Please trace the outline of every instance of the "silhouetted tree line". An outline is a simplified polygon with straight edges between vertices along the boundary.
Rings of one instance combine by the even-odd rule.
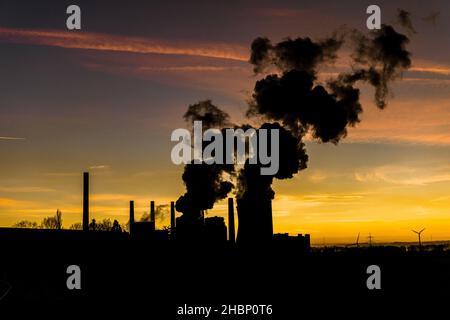
[[[13,225],[13,227],[18,228],[39,229],[61,229],[63,228],[62,219],[62,213],[58,208],[55,215],[56,216],[45,217],[39,225],[37,222],[32,222],[27,220],[23,220],[18,222]]]
[[[123,232],[122,228],[120,224],[117,220],[114,220],[111,224],[111,220],[109,218],[107,219],[103,219],[102,221],[98,222],[97,223],[96,219],[92,219],[91,223],[89,225],[89,230],[92,231],[102,231],[119,232]]]
[[[40,229],[48,229],[59,230],[63,229],[62,216],[62,212],[58,209],[56,212],[55,216],[46,217],[39,223],[26,220],[19,221],[12,226],[15,228]],[[89,230],[94,231],[124,232],[128,228],[123,228],[117,220],[112,221],[108,218],[97,222],[96,219],[92,219],[91,223],[89,225]],[[70,225],[69,230],[82,230],[82,223],[77,222]]]
[[[62,216],[62,212],[58,209],[56,212],[55,216],[46,217],[39,223],[26,220],[19,221],[13,225],[14,228],[37,229],[49,229],[58,230],[63,229]],[[99,221],[93,218],[89,224],[89,230],[92,231],[129,232],[129,221],[122,226],[115,218],[112,222],[108,217]],[[156,218],[159,220],[163,220],[168,214],[169,207],[166,205],[161,205],[156,207]],[[77,222],[70,225],[68,229],[73,230],[83,230],[82,222]],[[150,221],[150,214],[145,211],[140,220],[142,222],[146,222]],[[170,226],[165,226],[161,229],[170,233]]]

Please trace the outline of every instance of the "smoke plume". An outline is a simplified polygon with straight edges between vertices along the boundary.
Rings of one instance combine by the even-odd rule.
[[[335,36],[319,42],[314,42],[309,38],[298,38],[294,40],[289,38],[273,46],[269,39],[261,37],[255,39],[251,46],[251,52],[250,63],[254,65],[254,72],[259,73],[264,72],[270,66],[275,66],[279,69],[284,71],[293,69],[300,70],[304,70],[313,74],[318,64],[328,61],[334,61],[337,56],[336,54],[343,42],[342,39],[338,39],[337,34]]]
[[[182,178],[186,188],[186,193],[180,197],[176,202],[176,210],[193,219],[200,218],[202,211],[213,208],[214,203],[219,200],[224,199],[227,195],[234,187],[233,183],[225,179],[225,174],[232,175],[234,172],[234,165],[218,164],[213,164],[209,165],[205,163],[197,164],[190,163],[185,166]],[[217,107],[209,100],[205,100],[189,106],[184,118],[188,124],[198,121],[202,121],[203,131],[212,128],[220,128],[232,125],[228,114]],[[203,149],[207,145],[203,143]]]
[[[382,25],[381,29],[373,31],[369,37],[357,32],[353,35],[356,40],[356,48],[353,56],[355,62],[364,66],[351,73],[340,75],[336,81],[339,83],[352,85],[357,81],[365,81],[372,85],[375,89],[375,100],[378,107],[382,109],[386,106],[386,98],[389,92],[389,83],[399,77],[406,70],[411,66],[410,52],[406,51],[406,46],[409,42],[408,37],[395,31],[393,27],[386,25]]]
[[[187,192],[177,200],[177,210],[185,213],[212,208],[216,201],[225,198],[235,185],[238,201],[239,228],[257,228],[257,211],[272,211],[265,209],[275,194],[271,186],[274,178],[281,179],[289,179],[307,167],[308,157],[303,140],[306,134],[323,143],[330,142],[336,144],[347,135],[348,128],[358,124],[363,110],[360,100],[360,89],[356,86],[359,82],[368,84],[374,88],[374,99],[377,106],[382,109],[386,106],[390,83],[402,75],[411,65],[410,53],[405,49],[410,39],[387,25],[382,25],[381,29],[372,31],[368,34],[353,30],[337,33],[330,37],[319,41],[314,41],[307,37],[303,38],[287,39],[275,44],[265,37],[256,38],[251,45],[250,62],[256,75],[262,76],[255,84],[247,113],[248,118],[262,118],[264,122],[259,129],[278,129],[280,134],[280,160],[279,171],[273,176],[260,175],[260,165],[246,163],[238,173],[233,165],[186,165],[183,177]],[[190,106],[184,117],[187,121],[202,120],[204,126],[224,128],[231,125],[227,114],[207,100]],[[331,64],[338,58],[338,54],[344,43],[352,49],[350,70],[339,74],[325,83],[319,83],[320,67],[326,64]],[[237,176],[235,184],[223,179],[225,172]],[[402,11],[400,15],[405,26],[410,25],[409,15]],[[270,230],[271,226],[260,224],[261,229]],[[244,124],[243,129],[250,127]]]
[[[160,222],[164,221],[165,220],[169,217],[170,211],[170,206],[166,204],[161,204],[163,205],[157,205],[155,209],[155,219]],[[144,212],[140,220],[142,222],[149,222],[151,221],[151,217],[150,212]]]
[[[402,26],[409,31],[414,34],[417,33],[414,27],[413,26],[411,18],[411,13],[402,9],[398,9],[397,14],[398,21],[400,24]]]
[[[191,124],[195,121],[202,121],[203,129],[205,130],[211,128],[221,128],[231,126],[230,118],[228,114],[216,106],[212,104],[211,100],[205,100],[189,106],[187,111],[183,117],[188,124]]]

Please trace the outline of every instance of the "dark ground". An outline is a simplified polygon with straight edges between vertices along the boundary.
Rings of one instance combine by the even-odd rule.
[[[218,314],[208,317],[216,319],[301,319],[304,314],[315,314],[314,319],[327,315],[350,315],[361,307],[367,311],[359,315],[389,312],[394,308],[400,312],[413,310],[428,301],[438,302],[450,297],[450,255],[448,251],[418,252],[406,252],[394,247],[355,248],[338,252],[331,251],[306,253],[283,247],[275,247],[263,249],[239,249],[222,246],[192,248],[176,246],[169,242],[152,245],[147,242],[140,242],[121,235],[108,234],[84,236],[81,232],[38,231],[30,234],[17,234],[12,232],[0,233],[1,258],[0,263],[0,297],[7,283],[12,288],[0,302],[0,310],[9,306],[45,306],[35,312],[50,312],[49,308],[63,307],[66,311],[90,310],[90,314],[96,311],[103,313],[126,312],[132,320],[131,314],[139,311],[139,318],[154,319],[203,319],[203,317],[177,316],[177,307],[186,304],[193,306],[205,305],[220,310],[222,304],[258,304],[272,305],[273,314],[269,316],[238,315],[228,316]],[[66,286],[66,267],[73,264],[80,265],[82,272],[82,290],[68,290]],[[381,266],[381,290],[368,290],[366,286],[366,267],[373,264]]]

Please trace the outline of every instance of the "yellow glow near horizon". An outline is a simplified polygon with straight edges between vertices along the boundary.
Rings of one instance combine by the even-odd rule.
[[[170,203],[185,192],[181,179],[182,167],[174,168],[169,159],[170,131],[182,124],[182,116],[188,104],[193,102],[191,93],[209,95],[239,123],[249,121],[243,117],[254,82],[251,64],[247,65],[248,45],[201,42],[180,43],[95,33],[77,34],[57,31],[27,30],[1,27],[0,38],[7,42],[39,46],[62,53],[65,49],[83,53],[77,62],[70,60],[66,65],[80,70],[80,88],[70,88],[69,94],[84,94],[83,80],[96,78],[90,85],[97,86],[88,96],[95,99],[78,101],[76,106],[70,105],[63,89],[58,101],[68,102],[63,113],[56,115],[46,109],[48,92],[28,98],[19,95],[20,108],[34,110],[36,119],[15,115],[15,119],[2,122],[12,132],[1,133],[2,155],[0,162],[0,226],[10,226],[21,220],[39,221],[61,209],[65,228],[81,220],[81,172],[89,168],[92,174],[91,218],[101,219],[108,218],[127,223],[129,200],[136,201],[136,219],[149,210],[149,200],[155,200],[157,205]],[[317,144],[306,136],[309,158],[308,168],[289,180],[274,182],[276,194],[273,204],[274,231],[278,233],[310,233],[314,244],[343,242],[352,244],[359,232],[363,243],[370,232],[375,242],[402,241],[416,241],[411,229],[426,228],[423,240],[450,239],[450,164],[450,91],[449,66],[426,59],[414,58],[414,66],[402,80],[394,84],[395,97],[390,97],[388,107],[382,111],[373,106],[372,88],[361,87],[363,111],[361,124],[349,129],[347,138],[339,145]],[[49,75],[42,71],[42,82],[49,81],[51,89],[62,76],[51,68]],[[220,201],[208,214],[226,217],[226,202]],[[128,113],[110,105],[121,99],[130,104]],[[348,63],[329,67],[327,77],[340,68],[348,68]],[[119,92],[109,100],[104,93],[110,91],[112,86]],[[112,117],[98,121],[111,110]],[[161,219],[160,226],[167,225],[169,220]],[[72,111],[80,106],[79,115]],[[73,69],[61,72],[68,75]]]

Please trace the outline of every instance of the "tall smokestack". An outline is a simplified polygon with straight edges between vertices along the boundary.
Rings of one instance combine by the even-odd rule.
[[[132,233],[134,226],[135,219],[134,218],[134,201],[130,201],[130,210],[129,215],[130,213],[129,222],[129,227],[130,235],[132,235]]]
[[[270,200],[269,202],[268,200],[268,205],[269,211],[267,217],[267,221],[268,219],[269,226],[268,226],[270,231],[271,239],[273,238],[273,221],[272,204],[272,200]]]
[[[175,219],[175,205],[174,201],[171,201],[170,215],[171,225],[171,239],[174,240],[175,238],[176,220]]]
[[[234,203],[233,198],[228,198],[228,228],[229,238],[229,242],[233,244],[235,243],[235,231],[234,212]]]
[[[84,171],[83,176],[83,218],[82,223],[83,227],[83,231],[87,232],[89,229],[89,173]]]
[[[151,201],[150,206],[150,221],[155,223],[155,202],[153,201]]]
[[[267,198],[261,197],[258,193],[254,193],[243,198],[237,199],[237,210],[239,222],[237,237],[237,243],[244,245],[264,245],[272,241],[273,233],[272,208],[272,200]]]

